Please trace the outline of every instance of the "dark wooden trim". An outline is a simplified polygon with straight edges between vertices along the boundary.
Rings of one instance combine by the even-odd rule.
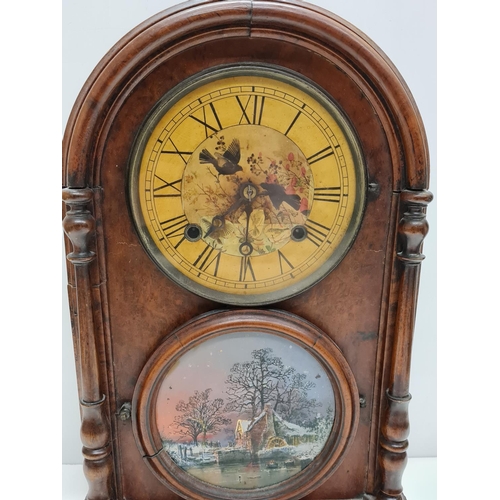
[[[69,187],[98,186],[101,154],[106,142],[106,133],[112,120],[114,112],[137,84],[151,72],[154,67],[165,62],[179,52],[221,37],[236,38],[244,37],[278,39],[284,44],[301,45],[332,60],[355,81],[376,107],[385,129],[391,151],[394,175],[394,190],[409,189],[427,189],[429,180],[429,162],[426,138],[421,118],[412,96],[400,74],[386,56],[362,33],[344,20],[322,9],[300,2],[234,0],[197,3],[185,3],[161,13],[142,24],[117,43],[98,65],[83,88],[70,115],[63,142],[63,185]]]
[[[353,374],[346,359],[333,341],[319,329],[296,315],[276,310],[257,310],[217,311],[197,317],[169,335],[147,362],[137,382],[132,403],[133,427],[138,446],[144,459],[159,480],[182,496],[196,500],[233,500],[234,490],[216,487],[195,479],[179,467],[161,451],[163,447],[156,422],[156,409],[157,393],[166,373],[186,352],[210,338],[230,333],[255,331],[277,335],[295,341],[320,363],[328,374],[335,395],[336,413],[333,430],[323,450],[314,461],[314,467],[308,467],[299,474],[271,487],[237,491],[238,498],[250,500],[294,500],[302,498],[312,492],[327,480],[337,469],[355,438],[360,409],[358,388]]]
[[[92,189],[63,189],[63,200],[68,208],[63,223],[65,233],[73,249],[67,256],[68,261],[73,265],[76,295],[71,294],[70,299],[75,318],[73,323],[79,387],[81,418],[81,437],[83,445],[82,451],[84,458],[84,472],[89,484],[88,500],[107,500],[113,498],[113,465],[110,441],[110,426],[107,407],[107,399],[101,382],[100,363],[94,316],[93,294],[90,273],[90,266],[95,260],[95,253],[89,248],[95,237],[95,220],[88,208],[94,196]]]
[[[369,451],[369,465],[366,486],[366,492],[375,492],[378,486],[378,477],[377,479],[379,455],[380,425],[382,415],[381,402],[385,400],[385,390],[387,386],[388,370],[386,359],[390,357],[390,350],[392,346],[392,334],[394,330],[394,311],[393,302],[389,299],[383,302],[381,309],[379,331],[380,340],[377,345],[377,369],[375,375],[375,380],[380,382],[374,385],[373,401],[378,403],[373,406],[370,432],[372,444]],[[396,240],[398,221],[394,218],[390,224],[386,248],[386,262],[393,262],[396,251]],[[393,266],[388,265],[385,269],[383,291],[383,297],[391,297],[391,292],[396,271]],[[391,201],[391,213],[398,213],[400,193],[393,193]]]
[[[380,430],[379,469],[379,484],[376,500],[402,500],[403,496],[402,477],[407,461],[409,426],[408,406],[411,399],[409,391],[411,350],[412,346],[421,261],[425,258],[422,252],[423,241],[428,231],[428,224],[426,220],[426,208],[432,199],[432,194],[425,190],[420,191],[403,191],[400,196],[400,202],[403,214],[398,226],[399,248],[395,265],[399,267],[399,280],[396,284],[397,290],[397,308],[395,316],[395,324],[387,386],[382,403],[383,412]]]

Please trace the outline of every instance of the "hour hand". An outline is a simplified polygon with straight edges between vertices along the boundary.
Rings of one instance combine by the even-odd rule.
[[[219,230],[223,228],[225,224],[225,221],[224,216],[215,216],[212,220],[212,221],[206,233],[205,234],[205,238],[215,231]]]
[[[219,215],[213,217],[212,221],[206,233],[205,232],[205,237],[208,237],[212,233],[217,230],[223,229],[225,222],[225,217],[232,212],[238,209],[244,202],[244,198],[240,198],[223,213]]]

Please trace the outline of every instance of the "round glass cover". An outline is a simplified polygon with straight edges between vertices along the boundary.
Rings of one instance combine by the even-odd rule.
[[[306,468],[322,450],[331,433],[335,417],[335,399],[329,377],[317,359],[293,341],[272,334],[251,331],[223,335],[207,340],[182,355],[162,381],[156,397],[156,422],[165,450],[177,466],[201,481],[220,487],[242,490],[252,490],[270,486],[289,479]]]
[[[134,437],[147,465],[163,484],[184,498],[202,500],[258,500],[302,498],[334,473],[355,437],[359,414],[359,396],[354,375],[339,348],[324,332],[301,318],[285,311],[248,309],[210,312],[193,319],[169,334],[146,363],[136,383],[132,404]]]
[[[267,304],[288,298],[310,287],[323,278],[342,260],[354,240],[360,224],[365,202],[365,171],[361,150],[352,127],[337,105],[321,90],[298,74],[272,66],[249,65],[219,68],[194,76],[162,98],[141,127],[131,155],[129,187],[132,214],[140,239],[154,262],[175,282],[193,292],[218,302],[245,306]]]

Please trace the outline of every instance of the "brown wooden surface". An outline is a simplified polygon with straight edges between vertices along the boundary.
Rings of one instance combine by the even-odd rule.
[[[218,311],[201,316],[171,333],[151,356],[142,371],[136,385],[133,400],[133,427],[141,453],[145,457],[159,479],[165,484],[169,484],[182,494],[201,500],[233,500],[236,494],[243,499],[267,500],[271,498],[278,500],[303,498],[308,492],[313,491],[334,472],[355,436],[359,415],[359,395],[355,379],[347,362],[338,348],[329,338],[325,338],[322,331],[299,317],[280,311],[254,310]],[[323,452],[315,460],[314,465],[286,481],[286,485],[277,484],[257,491],[222,489],[196,480],[162,453],[157,452],[164,447],[156,423],[156,408],[157,394],[165,373],[189,350],[204,341],[216,335],[253,331],[277,335],[284,335],[309,351],[325,368],[335,395],[337,417],[332,432]]]
[[[119,420],[115,415],[123,403],[131,400],[139,375],[151,355],[169,333],[197,315],[221,307],[175,286],[154,265],[142,247],[128,215],[127,186],[127,165],[131,144],[144,117],[162,95],[189,76],[214,65],[248,62],[275,64],[294,70],[315,81],[341,105],[359,136],[367,168],[368,182],[377,185],[368,194],[368,204],[358,237],[348,255],[328,277],[301,295],[272,307],[295,313],[320,328],[338,345],[353,372],[361,395],[366,399],[366,407],[361,409],[358,429],[349,450],[337,471],[326,482],[306,496],[307,500],[351,499],[369,492],[381,499],[401,498],[400,485],[404,464],[403,453],[394,453],[394,447],[404,448],[408,373],[419,264],[407,266],[401,258],[412,245],[413,226],[404,214],[412,198],[401,190],[419,193],[428,186],[428,161],[425,135],[413,99],[392,64],[363,36],[349,24],[317,8],[297,2],[252,1],[196,2],[172,8],[136,28],[113,48],[91,75],[76,103],[68,123],[63,146],[63,185],[77,190],[91,187],[95,194],[92,212],[96,222],[95,259],[88,263],[89,284],[81,288],[77,266],[69,262],[70,306],[77,318],[74,333],[85,310],[78,294],[88,294],[94,327],[80,331],[75,346],[77,360],[82,360],[82,373],[79,377],[82,400],[82,380],[90,380],[91,391],[104,393],[111,418],[105,430],[111,434],[114,482],[109,494],[116,488],[116,498],[172,500],[180,497],[167,489],[148,468],[134,439],[131,422]],[[98,366],[83,362],[83,343],[90,342],[93,335]],[[102,499],[98,479],[90,481],[89,500]],[[398,240],[398,236],[408,234],[408,245]],[[415,230],[417,240],[426,234]],[[425,219],[425,209],[420,210],[421,221]],[[391,411],[391,401],[400,409]],[[101,472],[108,473],[107,465],[102,465]],[[379,447],[381,427],[383,446]]]
[[[408,348],[412,343],[420,268],[423,258],[422,249],[423,241],[428,231],[428,225],[425,217],[427,204],[432,200],[432,195],[427,191],[405,191],[401,193],[401,206],[403,214],[398,226],[399,245],[397,257],[402,270],[399,274],[398,293],[398,307],[395,317],[395,331],[392,346],[391,359],[386,362],[389,372],[385,401],[382,402],[383,414],[381,423],[380,456],[380,475],[377,500],[391,500],[401,498],[403,490],[402,475],[407,462],[407,455],[409,428],[408,406],[411,399],[409,391],[409,383],[411,352]]]
[[[67,208],[63,223],[64,230],[72,246],[72,251],[67,254],[67,259],[74,267],[74,283],[75,295],[71,294],[77,319],[73,326],[79,386],[80,404],[82,423],[81,427],[82,451],[84,458],[84,472],[89,484],[89,499],[98,500],[106,500],[114,495],[114,475],[112,465],[108,400],[105,387],[102,381],[105,376],[99,368],[100,358],[99,346],[102,336],[94,318],[94,296],[91,283],[90,266],[96,256],[90,247],[95,238],[95,220],[88,208],[94,197],[92,189],[83,189],[77,190],[63,189],[63,200]]]

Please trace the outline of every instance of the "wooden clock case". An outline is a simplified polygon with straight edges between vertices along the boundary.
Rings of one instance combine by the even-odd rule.
[[[430,200],[427,144],[422,122],[412,96],[392,63],[358,30],[333,14],[298,1],[236,1],[189,2],[166,10],[137,27],[113,47],[92,73],[77,99],[66,129],[63,146],[63,193],[70,305],[81,410],[84,471],[89,483],[88,499],[179,499],[179,495],[159,482],[144,461],[134,437],[132,421],[136,418],[130,406],[141,371],[155,350],[171,332],[198,315],[225,307],[185,291],[168,279],[151,261],[141,245],[128,211],[127,179],[130,148],[145,116],[162,96],[185,79],[209,68],[246,62],[277,65],[304,75],[325,90],[340,106],[355,129],[362,148],[367,171],[366,209],[357,238],[340,265],[322,281],[298,296],[268,307],[299,315],[323,331],[340,349],[354,374],[360,397],[359,422],[348,451],[332,475],[304,498],[310,500],[355,499],[399,500],[404,498],[401,481],[407,455],[410,356],[423,241],[427,232],[426,207]]]

